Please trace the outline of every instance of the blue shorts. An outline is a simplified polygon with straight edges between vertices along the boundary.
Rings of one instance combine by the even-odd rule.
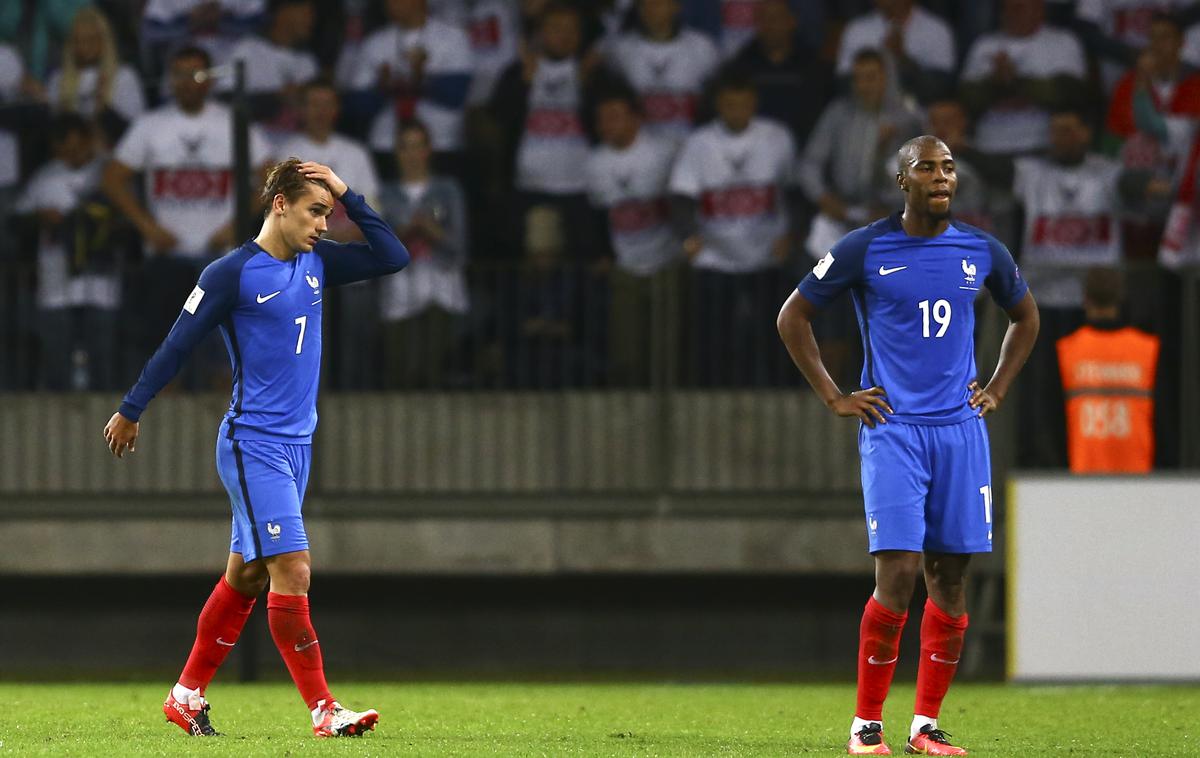
[[[216,450],[217,470],[232,503],[232,531],[230,552],[240,554],[247,564],[259,558],[309,549],[301,512],[311,463],[311,444],[290,444],[253,440],[230,440],[222,433],[218,438]]]
[[[992,503],[990,453],[986,424],[982,418],[972,418],[959,424],[932,426],[897,423],[878,424],[872,429],[862,425],[859,434],[862,482],[870,552],[889,550],[947,553],[991,552],[992,546]]]

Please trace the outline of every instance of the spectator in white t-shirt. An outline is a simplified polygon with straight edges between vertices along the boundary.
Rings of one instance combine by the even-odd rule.
[[[34,217],[38,229],[36,306],[41,361],[38,387],[55,391],[111,389],[116,384],[118,309],[120,305],[119,255],[114,251],[112,208],[88,198],[98,190],[102,163],[97,156],[93,126],[77,114],[57,116],[49,132],[55,158],[37,170],[25,187],[16,207],[17,213]]]
[[[517,57],[521,39],[519,12],[513,0],[472,0],[469,4],[466,22],[474,64],[473,74],[468,97],[468,104],[472,106],[483,106],[490,99],[500,75]]]
[[[866,49],[877,49],[885,54],[891,67],[898,76],[900,89],[913,95],[923,104],[951,93],[957,60],[955,42],[952,30],[946,21],[916,4],[915,0],[875,0],[876,11],[852,20],[844,30],[838,52],[837,73],[839,77],[849,78],[857,52]]]
[[[716,45],[703,33],[683,27],[680,20],[682,9],[679,0],[637,0],[637,27],[617,36],[605,52],[607,65],[625,77],[641,98],[645,122],[648,128],[679,141],[687,137],[695,122],[703,88],[720,63],[721,57]]]
[[[511,164],[512,186],[517,190],[516,207],[509,213],[515,226],[513,239],[521,239],[526,209],[539,204],[553,205],[564,218],[568,253],[578,259],[594,251],[587,230],[590,213],[586,197],[586,176],[583,170],[590,151],[583,119],[584,92],[588,71],[581,61],[581,22],[579,12],[573,5],[556,2],[548,6],[540,18],[537,35],[524,56],[505,71],[496,88],[489,108],[502,133],[506,159]]]
[[[462,29],[429,16],[426,0],[386,0],[385,9],[389,24],[366,38],[345,87],[362,92],[372,91],[387,100],[375,117],[370,128],[369,144],[376,153],[391,154],[399,122],[416,118],[429,126],[433,148],[439,160],[447,164],[459,162],[463,143],[463,117],[473,66],[469,41]]]
[[[60,68],[49,77],[48,98],[52,108],[60,112],[75,112],[94,120],[102,129],[108,143],[115,144],[131,121],[146,109],[141,79],[134,68],[120,61],[111,26],[103,13],[91,6],[82,9],[75,15],[67,44],[64,48]]]
[[[139,38],[142,54],[142,69],[150,81],[155,81],[167,66],[175,50],[185,46],[194,46],[205,50],[212,60],[224,60],[232,46],[242,37],[252,33],[262,24],[268,0],[146,0],[142,10],[142,20]]]
[[[134,224],[142,238],[146,258],[140,273],[146,279],[137,303],[144,310],[137,322],[145,331],[136,338],[144,350],[152,350],[167,332],[202,268],[216,255],[226,252],[234,245],[234,163],[232,117],[228,107],[208,100],[212,80],[202,75],[212,65],[206,50],[189,46],[176,52],[171,59],[170,79],[175,102],[142,114],[132,122],[105,168],[102,186],[114,205]],[[249,142],[252,175],[244,180],[258,182],[265,175],[270,152],[257,128],[250,127]],[[144,202],[134,192],[130,182],[138,172],[144,177]]]
[[[244,62],[245,90],[249,96],[254,119],[264,125],[268,134],[278,140],[298,127],[300,118],[300,90],[303,85],[315,79],[318,73],[318,60],[309,48],[316,16],[314,0],[273,0],[267,24],[262,35],[247,35],[234,44],[223,61],[218,58],[218,63]],[[234,75],[224,75],[217,80],[217,89],[223,96],[231,93],[235,84]]]
[[[293,156],[330,166],[347,185],[366,198],[373,207],[378,196],[379,184],[373,162],[365,146],[360,142],[335,131],[340,114],[340,98],[332,83],[319,79],[302,87],[300,112],[302,131],[285,140],[276,153],[281,160]],[[339,202],[327,221],[328,227],[326,238],[341,242],[358,241],[363,238],[357,226],[346,217],[344,209]]]
[[[587,165],[588,192],[593,205],[605,213],[608,240],[616,263],[611,270],[608,342],[608,370],[611,384],[646,386],[654,358],[677,348],[678,316],[674,309],[678,301],[679,262],[682,258],[681,242],[670,227],[668,185],[675,150],[672,141],[654,135],[642,127],[635,93],[621,87],[596,98],[596,130],[603,142],[593,150]]]
[[[748,73],[732,67],[719,75],[714,89],[718,119],[696,130],[683,144],[669,180],[673,220],[692,265],[692,305],[685,319],[690,338],[693,378],[704,385],[763,384],[778,355],[768,344],[773,332],[771,315],[786,290],[780,292],[779,268],[791,252],[792,240],[785,192],[795,159],[795,148],[789,131],[782,124],[756,117],[757,95]]]
[[[961,75],[960,97],[977,116],[975,146],[984,153],[1031,153],[1047,146],[1050,110],[1076,103],[1085,94],[1086,62],[1082,45],[1072,32],[1045,25],[1045,0],[1003,0],[1000,31],[980,36],[970,48]]]

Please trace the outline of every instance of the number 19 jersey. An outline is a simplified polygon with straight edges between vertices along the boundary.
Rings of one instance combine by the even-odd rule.
[[[863,387],[882,386],[895,413],[889,420],[913,424],[935,425],[956,424],[978,414],[968,406],[968,384],[976,378],[974,351],[974,303],[982,287],[986,287],[997,304],[1007,310],[1024,298],[1027,288],[1009,251],[997,239],[974,227],[953,220],[943,233],[933,238],[909,236],[902,227],[899,213],[854,231],[842,238],[798,285],[799,293],[820,309],[849,289],[853,299],[864,344]]]

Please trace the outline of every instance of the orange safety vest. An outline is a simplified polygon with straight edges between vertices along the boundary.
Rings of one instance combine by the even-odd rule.
[[[1151,470],[1154,456],[1153,409],[1153,392],[1160,342],[1157,337],[1131,327],[1108,331],[1086,326],[1056,342],[1066,403],[1069,468],[1076,473],[1143,473]]]

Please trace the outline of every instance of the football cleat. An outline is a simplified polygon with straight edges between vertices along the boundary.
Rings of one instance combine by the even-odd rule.
[[[951,735],[929,724],[925,724],[917,735],[909,740],[905,748],[905,753],[938,756],[959,756],[968,755],[968,750],[951,744],[948,739]]]
[[[192,736],[216,736],[220,735],[210,723],[208,713],[210,706],[203,697],[198,694],[194,694],[188,698],[186,702],[177,701],[172,692],[165,701],[163,705],[163,711],[168,721],[175,724]]]
[[[882,726],[879,722],[870,722],[851,737],[847,744],[847,753],[853,755],[891,755],[890,750],[883,739]]]
[[[373,730],[380,716],[373,708],[363,712],[355,712],[345,708],[335,701],[328,704],[323,700],[318,702],[313,718],[313,730],[316,737],[360,736],[367,731]]]

